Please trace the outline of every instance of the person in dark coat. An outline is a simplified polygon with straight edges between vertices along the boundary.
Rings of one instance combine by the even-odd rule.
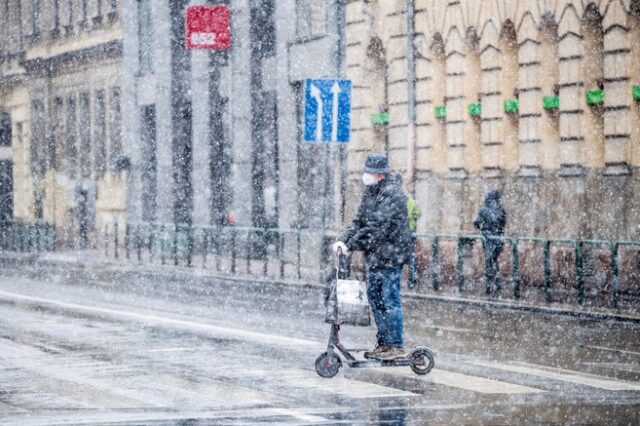
[[[363,182],[365,186],[364,194],[351,226],[344,231],[333,246],[335,252],[363,251],[367,265],[368,287],[368,297],[377,328],[377,346],[371,351],[365,353],[366,358],[393,359],[406,356],[403,340],[403,317],[400,292],[400,283],[403,265],[409,258],[411,243],[411,235],[408,227],[407,198],[403,190],[399,176],[391,173],[386,155],[375,153],[369,155],[364,166]]]
[[[488,288],[492,287],[498,276],[499,270],[498,258],[502,251],[504,243],[501,240],[490,238],[504,235],[504,229],[506,225],[506,214],[504,209],[500,203],[501,193],[497,190],[492,190],[486,195],[483,207],[480,210],[477,218],[473,224],[482,234],[487,239],[486,250],[486,276],[490,284]],[[497,288],[499,291],[499,284]]]

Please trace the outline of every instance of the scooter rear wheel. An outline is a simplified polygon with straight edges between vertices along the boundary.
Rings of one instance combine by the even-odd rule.
[[[342,365],[342,361],[338,355],[334,353],[329,354],[328,352],[324,352],[316,359],[315,364],[315,368],[318,375],[325,378],[331,378],[335,376],[338,372]]]
[[[419,375],[424,375],[430,372],[434,366],[435,362],[434,357],[430,350],[424,348],[420,348],[415,350],[410,354],[408,358],[412,361],[410,365],[411,370],[415,373]]]

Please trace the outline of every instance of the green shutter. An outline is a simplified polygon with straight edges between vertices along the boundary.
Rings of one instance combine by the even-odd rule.
[[[389,113],[387,112],[380,112],[382,113],[373,114],[370,116],[370,120],[372,125],[384,125],[389,123]]]
[[[504,101],[504,111],[507,113],[518,113],[519,109],[519,103],[517,99],[509,99]]]
[[[475,102],[477,103],[473,103],[468,106],[468,112],[471,117],[481,117],[482,107],[480,102]]]
[[[446,116],[447,110],[445,105],[440,105],[435,107],[435,117],[438,118],[445,118]]]
[[[559,96],[546,96],[544,97],[543,98],[543,105],[545,109],[558,109],[559,107]]]
[[[586,93],[586,103],[589,105],[599,105],[604,103],[604,91],[602,90],[594,90]]]

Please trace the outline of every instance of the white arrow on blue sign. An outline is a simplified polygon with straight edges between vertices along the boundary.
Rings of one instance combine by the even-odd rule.
[[[305,85],[304,140],[314,142],[348,142],[350,137],[351,89],[352,85],[350,80],[342,79],[307,79]]]

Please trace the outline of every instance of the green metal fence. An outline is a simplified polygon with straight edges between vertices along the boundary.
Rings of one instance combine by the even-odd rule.
[[[56,233],[54,225],[46,222],[39,222],[27,223],[16,221],[5,221],[0,224],[0,250],[18,252],[36,252],[51,251],[55,249],[56,243]]]
[[[599,291],[607,293],[606,305],[619,309],[622,297],[640,299],[640,241],[612,241],[604,240],[552,239],[507,236],[487,237],[480,235],[415,234],[416,239],[422,242],[430,265],[422,274],[420,291],[426,291],[424,285],[430,283],[434,292],[453,290],[459,293],[470,291],[465,272],[465,263],[470,251],[481,249],[484,259],[473,267],[484,269],[484,296],[492,295],[492,284],[489,279],[490,262],[488,244],[493,240],[503,243],[502,263],[507,258],[510,298],[517,301],[523,297],[523,279],[533,274],[529,264],[534,264],[541,283],[541,295],[546,303],[573,302],[583,306],[588,299],[586,278],[596,269],[606,269],[606,282]],[[246,273],[297,280],[303,279],[302,269],[316,269],[311,275],[305,275],[304,280],[314,276],[323,281],[327,271],[333,268],[334,261],[330,248],[336,236],[311,229],[288,229],[229,226],[193,226],[181,224],[141,223],[129,223],[123,226],[116,222],[103,230],[100,238],[105,255],[117,259],[125,258],[132,261],[211,268],[218,272],[231,274]],[[6,251],[29,252],[51,251],[56,249],[56,230],[52,224],[44,222],[29,223],[7,222],[0,224],[0,249]],[[571,290],[576,296],[564,294],[553,274],[571,274]],[[635,255],[634,272],[620,270],[622,258],[630,254]],[[554,266],[554,250],[570,257],[569,263]],[[453,280],[447,285],[443,262],[453,266]],[[621,276],[625,283],[632,283],[632,289],[620,289]],[[606,261],[606,265],[595,264],[596,253]],[[309,244],[317,244],[317,252],[309,253]],[[450,253],[443,255],[444,246],[449,246]],[[530,257],[523,264],[523,253]]]
[[[120,259],[123,251],[125,259],[134,259],[141,263],[144,259],[164,265],[213,267],[216,271],[234,274],[241,271],[255,274],[259,273],[266,275],[277,268],[279,277],[301,279],[303,230],[230,226],[193,226],[182,224],[165,224],[155,223],[127,224],[123,232],[117,222],[112,229],[104,229],[104,247],[105,255]],[[286,276],[284,267],[294,265],[294,277]],[[258,271],[254,270],[256,265],[262,268]],[[194,264],[196,257],[200,263]]]
[[[532,244],[542,249],[542,269],[544,286],[543,290],[546,303],[554,303],[554,293],[552,249],[556,246],[563,245],[572,247],[574,259],[573,264],[577,294],[576,302],[580,305],[585,304],[585,272],[584,268],[585,246],[594,249],[605,249],[609,254],[610,273],[609,284],[609,306],[613,308],[619,308],[620,296],[619,285],[620,277],[619,258],[622,247],[631,248],[637,252],[637,271],[634,279],[638,282],[639,292],[633,296],[640,298],[640,242],[636,241],[581,240],[567,239],[549,239],[525,237],[485,237],[481,235],[442,235],[416,234],[416,238],[430,242],[431,258],[431,285],[436,292],[441,290],[442,271],[441,258],[441,243],[448,241],[456,244],[455,267],[456,274],[455,279],[457,290],[461,293],[465,292],[466,288],[464,269],[464,246],[471,244],[480,244],[484,251],[485,294],[490,296],[491,290],[488,274],[490,260],[488,256],[487,243],[491,240],[499,240],[510,248],[511,274],[510,279],[512,286],[514,300],[519,300],[521,296],[521,263],[520,259],[521,247],[524,243]]]

